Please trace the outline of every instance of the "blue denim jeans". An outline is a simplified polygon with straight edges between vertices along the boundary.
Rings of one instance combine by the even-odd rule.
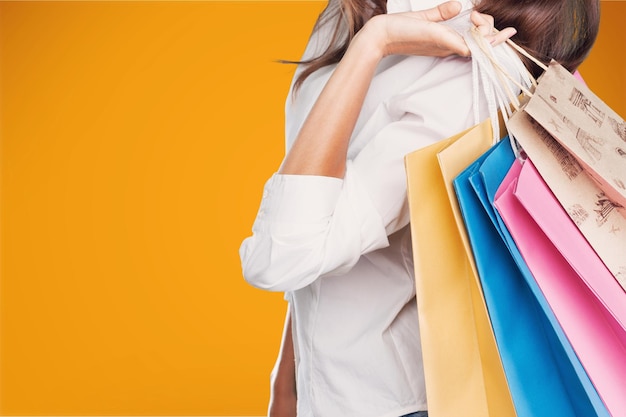
[[[426,411],[419,411],[414,413],[413,413],[402,416],[400,417],[428,417],[428,412]]]

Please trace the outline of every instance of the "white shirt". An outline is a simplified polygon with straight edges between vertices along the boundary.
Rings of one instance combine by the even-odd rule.
[[[251,285],[273,291],[285,291],[291,309],[297,370],[298,417],[334,417],[392,417],[427,409],[417,312],[404,164],[404,156],[408,153],[453,135],[475,124],[471,59],[459,57],[439,58],[391,56],[382,60],[371,84],[349,145],[346,173],[344,179],[316,176],[274,174],[265,185],[264,194],[251,236],[242,243],[240,254],[245,278]],[[307,78],[294,100],[289,95],[286,105],[286,146],[290,148],[303,122],[335,66],[328,66],[317,71]],[[441,2],[436,0],[389,0],[388,12],[431,7]],[[327,26],[313,34],[304,56],[311,56],[323,46],[328,32]],[[486,104],[479,105],[480,118],[487,117]]]

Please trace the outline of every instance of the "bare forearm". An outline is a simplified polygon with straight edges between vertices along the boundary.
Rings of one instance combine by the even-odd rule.
[[[344,174],[348,143],[379,61],[382,55],[374,43],[369,31],[364,30],[356,36],[317,100],[303,126],[281,169],[282,174],[318,175],[342,178]]]

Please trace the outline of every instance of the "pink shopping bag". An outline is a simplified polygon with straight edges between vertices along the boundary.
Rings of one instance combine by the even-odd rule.
[[[572,222],[528,159],[522,167],[517,178],[500,188],[496,197],[495,205],[505,222],[529,268],[602,399],[613,416],[626,416],[626,294]]]

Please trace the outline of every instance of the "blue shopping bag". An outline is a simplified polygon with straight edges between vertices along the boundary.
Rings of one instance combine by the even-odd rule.
[[[494,146],[458,176],[453,182],[469,238],[501,358],[518,417],[609,416],[607,411],[522,258],[514,242],[493,206],[495,193],[510,169],[515,169],[515,158],[507,138]]]

